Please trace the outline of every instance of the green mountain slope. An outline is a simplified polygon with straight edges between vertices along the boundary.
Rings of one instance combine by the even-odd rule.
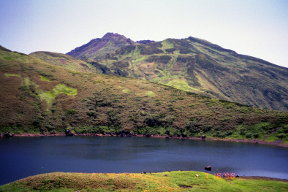
[[[144,80],[89,73],[74,72],[58,65],[51,64],[37,58],[3,49],[0,49],[0,83],[1,87],[0,98],[0,132],[23,133],[62,133],[68,129],[73,132],[80,133],[108,133],[124,135],[134,134],[159,135],[165,135],[170,136],[175,135],[184,137],[189,136],[199,136],[204,134],[209,137],[250,138],[257,138],[272,141],[287,141],[288,117],[288,112],[262,110],[234,103],[201,96]]]
[[[69,70],[81,72],[93,72],[98,73],[98,70],[92,65],[82,60],[76,59],[75,58],[65,54],[49,52],[39,51],[40,52],[36,52],[29,54],[30,56],[35,57],[52,64],[57,65],[64,67]]]
[[[197,38],[190,37],[185,39],[168,39],[159,42],[147,41],[133,42],[128,45],[121,44],[118,48],[114,47],[113,51],[109,52],[105,52],[106,56],[97,57],[99,51],[92,48],[99,45],[89,43],[72,51],[68,54],[78,58],[85,59],[104,65],[109,68],[109,72],[118,75],[148,80],[177,88],[183,90],[205,95],[211,97],[269,109],[288,110],[288,69],[275,65],[263,60],[248,56],[238,54],[231,50],[225,49],[219,46]],[[110,33],[111,41],[115,42],[115,38],[112,38]],[[94,56],[89,58],[86,52]],[[81,57],[84,53],[86,57]],[[85,52],[81,50],[85,48]]]

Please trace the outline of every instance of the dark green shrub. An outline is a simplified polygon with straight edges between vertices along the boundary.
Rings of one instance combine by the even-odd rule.
[[[68,109],[66,113],[68,114],[66,115],[72,115],[77,114],[77,111],[73,109],[69,109],[69,111]]]

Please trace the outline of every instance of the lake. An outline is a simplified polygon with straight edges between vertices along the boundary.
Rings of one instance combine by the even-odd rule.
[[[0,184],[4,184],[18,179],[37,174],[51,172],[111,172],[115,173],[124,172],[154,172],[178,170],[191,170],[204,171],[204,166],[211,165],[212,169],[211,173],[233,172],[241,176],[262,176],[288,179],[288,149],[284,148],[257,144],[239,143],[212,141],[201,141],[153,138],[121,137],[25,137],[19,138],[0,139]]]

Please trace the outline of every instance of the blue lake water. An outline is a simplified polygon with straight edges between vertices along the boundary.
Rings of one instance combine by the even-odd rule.
[[[193,170],[204,171],[205,166],[210,165],[213,167],[211,173],[233,172],[241,176],[262,176],[288,179],[288,149],[279,147],[255,144],[238,143],[214,141],[200,141],[169,139],[125,137],[27,137],[23,138],[13,138],[0,140],[0,185],[29,176],[42,173],[53,172],[110,172],[114,173],[125,172],[154,172],[178,170]]]

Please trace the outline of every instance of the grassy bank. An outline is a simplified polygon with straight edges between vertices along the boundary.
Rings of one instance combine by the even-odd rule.
[[[267,191],[271,192],[276,191],[274,192],[288,191],[288,182],[269,179],[243,178],[232,178],[228,179],[217,177],[213,175],[201,172],[189,171],[175,171],[171,172],[151,173],[123,173],[119,174],[105,173],[56,173],[42,174],[22,179],[6,185],[0,186],[0,192],[8,192],[19,191],[21,192],[40,191],[67,192],[82,191],[80,192],[89,191],[216,191],[235,191],[239,192],[243,191],[248,192],[262,191],[263,192]]]

